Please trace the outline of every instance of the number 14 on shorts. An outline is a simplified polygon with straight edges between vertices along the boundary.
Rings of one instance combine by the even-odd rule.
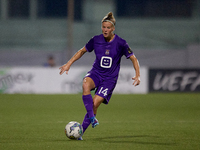
[[[107,94],[108,88],[104,89],[104,87],[101,87],[98,93],[98,94],[102,94],[101,93],[105,96],[107,96]]]

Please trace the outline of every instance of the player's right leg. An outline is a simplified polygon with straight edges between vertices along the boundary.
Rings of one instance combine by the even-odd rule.
[[[104,100],[105,99],[100,96],[96,95],[95,95],[93,99],[93,107],[94,117],[90,118],[90,122],[91,122],[93,128],[95,128],[98,124],[99,126],[99,123],[95,116],[96,116],[97,112],[97,110],[100,105]]]
[[[83,93],[82,97],[85,107],[87,111],[87,113],[83,121],[82,127],[83,125],[84,131],[85,131],[89,125],[88,126],[89,121],[91,123],[93,128],[97,126],[99,124],[97,118],[96,120],[95,115],[93,111],[93,99],[91,95],[91,92],[90,91],[95,88],[95,84],[92,78],[88,77],[85,77],[83,81]]]
[[[95,88],[95,83],[92,78],[88,77],[85,77],[83,80],[82,88],[83,90],[83,95],[87,95],[91,94],[91,90]]]
[[[90,118],[94,117],[93,106],[93,100],[90,90],[91,92],[91,89],[95,88],[95,84],[93,80],[89,77],[85,77],[83,81],[83,85],[82,86],[83,90],[83,94],[82,96],[83,102],[89,117]]]

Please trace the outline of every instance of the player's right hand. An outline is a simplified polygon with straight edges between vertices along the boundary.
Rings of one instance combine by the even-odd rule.
[[[71,67],[67,64],[65,64],[59,68],[60,70],[60,75],[62,75],[66,70],[66,73],[67,75],[70,68]]]

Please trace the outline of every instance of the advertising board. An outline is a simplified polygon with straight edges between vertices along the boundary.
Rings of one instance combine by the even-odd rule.
[[[200,92],[200,69],[150,69],[149,72],[149,91],[152,92]]]
[[[15,67],[10,68],[0,68],[0,93],[11,93],[34,94],[67,94],[82,93],[82,82],[83,78],[87,73],[91,69],[86,67],[72,67],[69,71],[68,75],[64,74],[59,76],[59,68],[47,68],[41,67],[37,68],[21,67],[23,68]],[[113,93],[148,93],[148,87],[147,85],[148,81],[148,73],[147,68],[141,67],[141,84],[136,87],[132,85],[133,81],[132,78],[134,75],[134,71],[133,67],[125,67],[121,68],[117,85]]]

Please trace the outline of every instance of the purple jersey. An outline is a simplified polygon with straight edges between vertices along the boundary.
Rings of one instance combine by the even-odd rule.
[[[107,79],[115,78],[116,80],[118,77],[118,76],[120,68],[121,57],[124,55],[128,58],[132,55],[133,55],[133,53],[129,47],[126,41],[115,34],[115,35],[114,39],[110,42],[107,42],[104,37],[102,33],[101,35],[94,36],[85,46],[88,52],[92,52],[94,50],[96,56],[96,60],[95,60],[92,68],[91,71],[94,71],[98,73],[102,78]]]

